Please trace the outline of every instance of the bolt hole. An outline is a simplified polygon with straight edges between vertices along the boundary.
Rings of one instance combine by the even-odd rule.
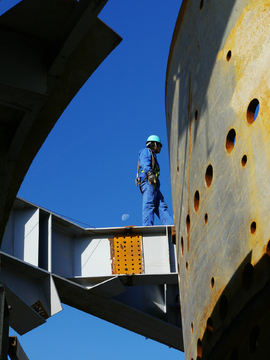
[[[252,124],[256,119],[258,115],[259,111],[259,103],[258,99],[254,98],[250,103],[247,110],[247,120],[249,124]]]
[[[190,234],[190,216],[191,215],[187,214],[186,222],[186,226],[187,236],[191,235]]]
[[[242,285],[244,290],[247,291],[251,288],[254,280],[254,268],[252,264],[251,263],[247,263],[245,267],[242,274]]]
[[[252,329],[250,334],[249,341],[249,350],[250,354],[253,354],[258,346],[258,340],[260,332],[260,327],[257,325],[255,325]]]
[[[250,230],[251,234],[254,234],[256,231],[256,222],[252,222],[250,226]]]
[[[208,318],[206,328],[206,339],[209,343],[211,341],[213,333],[213,323],[211,318]]]
[[[211,185],[213,178],[213,168],[211,164],[207,167],[205,177],[205,180],[207,188],[209,188]]]
[[[247,155],[243,155],[242,159],[241,160],[242,167],[244,167],[246,165],[247,161]]]
[[[230,61],[232,54],[231,50],[230,49],[227,53],[226,58],[227,61]]]
[[[227,315],[228,311],[228,300],[226,296],[227,295],[222,295],[220,299],[219,308],[219,314],[221,321],[224,321]]]
[[[204,4],[204,0],[200,0],[200,6],[199,4],[200,11],[202,9]]]
[[[183,257],[184,249],[184,241],[182,236],[181,238],[181,254]]]
[[[194,116],[195,120],[196,122],[198,118],[198,111],[196,108]]]
[[[197,342],[197,359],[201,359],[202,357],[202,342],[200,338],[199,338]]]
[[[227,135],[226,142],[226,149],[228,153],[231,153],[235,145],[236,137],[236,133],[234,129],[230,129],[230,130]]]
[[[211,289],[213,289],[215,284],[215,280],[213,276],[211,279]]]
[[[228,360],[238,360],[239,355],[238,354],[238,349],[236,348],[235,347],[232,351],[231,356],[230,354],[230,359]]]
[[[188,270],[189,264],[188,260],[186,263],[186,270]]]
[[[205,224],[209,223],[208,222],[208,213],[205,213],[204,220]]]
[[[194,198],[194,209],[196,213],[199,209],[200,201],[200,195],[198,189],[195,193]]]

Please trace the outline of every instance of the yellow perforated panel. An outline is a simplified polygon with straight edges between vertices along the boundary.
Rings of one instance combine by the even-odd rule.
[[[142,261],[141,240],[141,236],[125,236],[123,237],[114,237],[111,241],[111,247],[113,247],[114,256],[112,256],[112,267],[113,273],[118,274],[138,274],[142,273]]]

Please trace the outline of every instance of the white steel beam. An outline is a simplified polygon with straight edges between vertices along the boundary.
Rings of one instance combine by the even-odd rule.
[[[12,327],[21,334],[26,332],[44,323],[46,319],[62,309],[61,302],[69,305],[175,348],[183,350],[182,331],[176,262],[175,247],[172,242],[172,228],[167,226],[86,229],[18,197],[14,204],[2,243],[0,282],[4,285],[11,308]],[[30,320],[25,321],[22,310]]]

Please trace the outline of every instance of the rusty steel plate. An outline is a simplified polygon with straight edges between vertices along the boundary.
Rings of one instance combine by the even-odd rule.
[[[270,224],[268,220],[270,212],[269,188],[270,184],[270,66],[270,1],[226,0],[183,0],[173,36],[168,62],[166,85],[166,113],[177,249],[180,294],[185,354],[186,359],[268,359],[269,326],[268,328],[270,291]]]
[[[141,274],[143,268],[142,263],[141,236],[125,236],[121,237],[117,236],[110,240],[111,248],[112,270],[112,274]]]

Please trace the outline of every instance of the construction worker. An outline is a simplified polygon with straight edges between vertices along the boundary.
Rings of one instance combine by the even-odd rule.
[[[160,170],[156,154],[160,153],[162,146],[159,136],[152,135],[147,138],[146,147],[139,152],[139,156],[136,182],[138,187],[139,185],[143,197],[142,212],[142,222],[143,226],[154,226],[154,212],[158,216],[163,225],[173,225],[174,223],[164,199],[164,198],[160,191],[160,182],[159,180]]]

